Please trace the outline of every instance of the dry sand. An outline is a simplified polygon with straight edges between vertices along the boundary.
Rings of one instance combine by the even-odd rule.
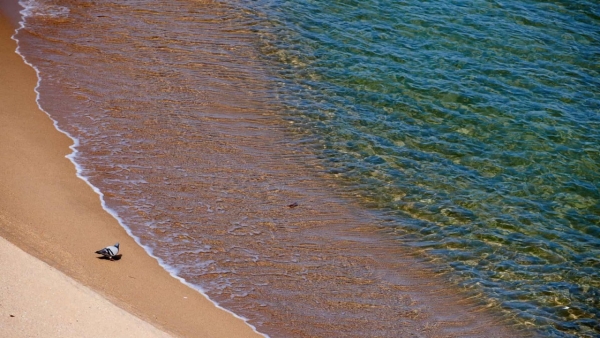
[[[109,302],[90,289],[77,282],[43,262],[26,253],[5,239],[0,238],[0,264],[2,268],[0,276],[0,334],[4,337],[98,337],[103,336],[114,337],[171,337],[171,336]]]
[[[7,1],[1,0],[0,9],[13,14],[0,15],[0,235],[37,259],[29,256],[5,241],[0,240],[0,337],[76,337],[109,335],[116,330],[137,337],[145,337],[163,334],[152,325],[176,336],[189,337],[254,337],[261,336],[242,320],[227,312],[218,308],[204,296],[172,277],[131,238],[126,233],[116,220],[101,208],[99,197],[85,182],[77,178],[74,166],[65,156],[70,153],[71,140],[56,130],[47,115],[38,109],[34,90],[37,80],[35,72],[15,52],[16,44],[10,37],[14,31],[15,5],[7,6]],[[121,242],[122,259],[118,261],[99,260],[93,251],[116,242]]]

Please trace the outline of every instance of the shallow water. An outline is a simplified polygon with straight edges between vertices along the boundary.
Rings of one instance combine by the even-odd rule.
[[[143,1],[28,1],[26,27],[18,33],[20,52],[41,72],[40,103],[61,128],[80,141],[75,159],[83,176],[103,192],[106,204],[172,272],[201,287],[213,299],[246,318],[261,331],[274,336],[397,336],[398,332],[420,332],[426,335],[477,336],[497,323],[516,323],[550,337],[592,337],[600,334],[600,199],[598,165],[600,161],[599,36],[600,7],[593,2],[397,1],[257,1],[253,2]],[[448,298],[461,289],[502,314],[478,324],[473,303],[465,304],[467,317],[423,306],[441,292]],[[447,278],[456,284],[456,291],[441,291]],[[443,276],[419,270],[426,264]],[[416,285],[431,277],[431,285]]]

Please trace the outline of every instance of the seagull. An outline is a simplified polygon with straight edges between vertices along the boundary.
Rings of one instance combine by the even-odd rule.
[[[97,254],[103,255],[104,257],[109,259],[112,261],[114,256],[116,256],[119,251],[119,243],[117,243],[112,246],[109,246],[95,252]]]

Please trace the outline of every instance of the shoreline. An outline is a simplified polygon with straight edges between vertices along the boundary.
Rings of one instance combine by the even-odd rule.
[[[0,159],[7,163],[0,163],[0,172],[10,174],[0,178],[0,187],[6,196],[0,196],[0,236],[4,236],[39,258],[93,289],[111,302],[161,329],[182,336],[239,337],[259,335],[240,318],[226,310],[219,312],[219,305],[206,298],[202,302],[203,295],[167,270],[141,245],[136,237],[129,235],[127,227],[121,226],[119,217],[103,204],[102,194],[79,173],[78,164],[72,159],[77,153],[73,143],[78,141],[51,124],[54,120],[37,105],[35,92],[31,93],[38,81],[34,73],[34,81],[29,80],[13,93],[6,89],[16,87],[14,82],[5,84],[6,95],[0,108],[0,144]],[[406,279],[420,286],[424,279],[433,284],[427,288],[413,287],[414,308],[423,313],[418,320],[422,326],[407,327],[405,333],[433,330],[431,332],[452,332],[454,328],[466,326],[473,332],[494,331],[494,321],[484,316],[471,315],[483,309],[476,308],[460,293],[443,290],[444,284],[431,282],[427,273],[407,274]],[[92,252],[117,241],[121,243],[123,260],[116,262],[98,260]],[[35,68],[25,66],[26,70],[16,70],[18,61],[2,62],[10,66],[13,73],[0,67],[0,74],[9,74],[4,77],[13,81],[29,77]],[[454,316],[453,310],[457,304],[460,310],[470,309],[471,316]],[[229,319],[246,328],[239,332],[231,332]],[[28,91],[31,95],[10,106],[11,100]],[[441,296],[452,299],[442,303],[455,305],[446,308],[436,304]],[[222,321],[207,317],[210,311]],[[500,329],[497,336],[510,336]],[[436,320],[429,326],[427,315]],[[196,323],[200,316],[204,324]],[[287,320],[299,318],[292,315]],[[161,309],[157,309],[155,304],[160,304]],[[411,293],[408,288],[403,294]]]
[[[68,158],[73,141],[55,128],[50,118],[37,106],[35,88],[38,79],[33,68],[27,66],[15,51],[16,43],[12,38],[18,16],[16,1],[12,1],[0,8],[0,74],[3,80],[0,98],[0,176],[0,235],[23,250],[97,293],[122,309],[163,330],[181,337],[209,336],[214,337],[261,337],[252,327],[234,314],[220,308],[202,294],[174,278],[149,255],[101,205],[99,197],[83,179],[78,179],[75,167]],[[94,251],[117,241],[121,243],[123,258],[116,262],[97,259]],[[26,292],[35,297],[33,289]]]

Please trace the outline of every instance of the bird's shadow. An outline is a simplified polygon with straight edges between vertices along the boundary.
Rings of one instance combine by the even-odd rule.
[[[113,255],[112,260],[116,260],[117,261],[121,259],[122,255],[120,254],[114,256]],[[97,259],[105,260],[109,260],[111,259],[105,256],[99,256],[101,257],[97,257]]]

